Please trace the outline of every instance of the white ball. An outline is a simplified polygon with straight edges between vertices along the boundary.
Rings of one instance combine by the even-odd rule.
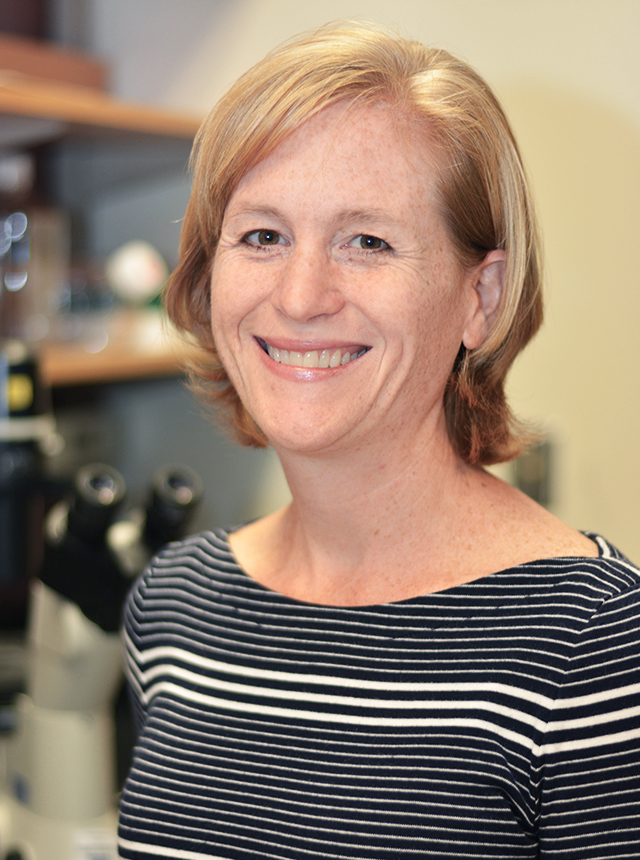
[[[119,297],[128,303],[145,304],[157,295],[169,276],[167,264],[157,250],[150,243],[140,240],[134,240],[124,244],[107,259],[105,274],[108,284]]]

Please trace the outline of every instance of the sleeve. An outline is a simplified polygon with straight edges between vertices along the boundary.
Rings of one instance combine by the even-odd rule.
[[[640,586],[635,586],[604,601],[580,635],[570,658],[561,696],[557,701],[541,751],[543,765],[540,819],[540,860],[620,860],[640,857]]]

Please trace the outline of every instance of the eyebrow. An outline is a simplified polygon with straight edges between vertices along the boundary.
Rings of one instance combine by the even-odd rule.
[[[342,210],[335,215],[334,223],[348,223],[362,221],[383,224],[396,223],[396,218],[390,213],[384,209],[373,208],[369,209],[354,209]],[[230,218],[234,219],[242,217],[273,218],[285,221],[287,220],[283,213],[275,207],[263,206],[251,206],[240,209],[236,212],[230,213]]]
[[[384,221],[395,220],[391,214],[387,210],[374,208],[372,209],[362,209],[344,210],[338,213],[338,219],[347,221],[354,220],[363,220]]]
[[[281,219],[285,218],[278,209],[270,207],[252,207],[241,208],[239,211],[229,214],[231,218],[244,217],[264,217],[268,218],[273,217]]]

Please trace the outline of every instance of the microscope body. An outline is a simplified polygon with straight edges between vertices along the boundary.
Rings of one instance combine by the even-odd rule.
[[[123,653],[119,630],[121,608],[133,576],[140,572],[161,544],[178,536],[202,495],[199,479],[183,466],[162,472],[156,479],[154,491],[145,511],[134,511],[127,520],[113,522],[114,513],[124,498],[124,482],[116,471],[98,464],[80,470],[72,503],[62,502],[47,517],[45,558],[40,579],[32,581],[27,634],[29,661],[26,691],[16,702],[16,729],[5,745],[4,797],[0,796],[0,860],[117,860],[116,748],[113,703],[122,678]]]
[[[27,692],[19,696],[16,706],[16,729],[6,748],[6,778],[5,819],[0,846],[4,857],[26,860],[115,860],[117,819],[115,800],[115,739],[112,704],[122,671],[122,651],[118,633],[107,633],[83,614],[79,607],[37,580],[33,585],[28,636],[31,650]]]

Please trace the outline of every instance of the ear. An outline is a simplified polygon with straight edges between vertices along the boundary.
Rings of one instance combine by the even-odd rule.
[[[479,346],[485,339],[495,318],[502,297],[504,282],[506,253],[501,250],[495,250],[488,253],[480,265],[471,271],[473,280],[471,286],[474,292],[474,305],[472,313],[464,330],[462,341],[466,349],[473,349]]]

